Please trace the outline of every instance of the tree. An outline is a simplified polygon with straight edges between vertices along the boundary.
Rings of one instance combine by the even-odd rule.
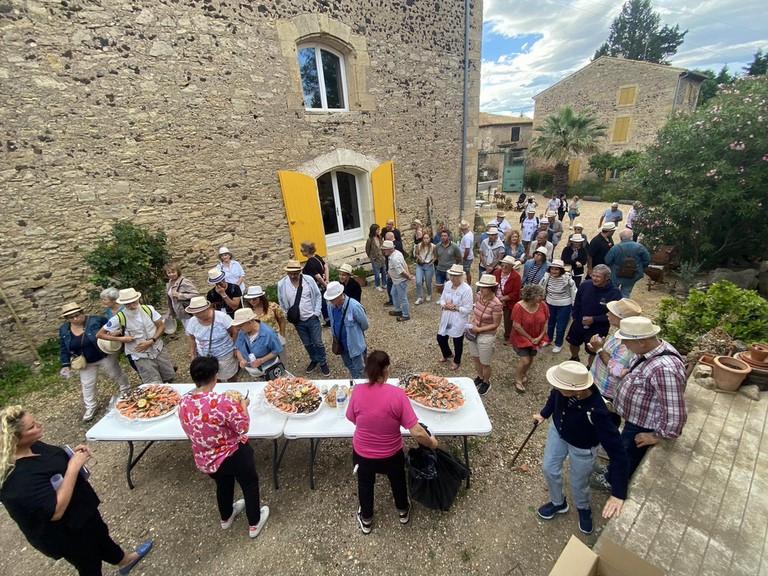
[[[741,78],[721,89],[705,108],[699,108],[690,115],[679,114],[671,118],[659,132],[656,143],[648,149],[637,167],[620,182],[625,193],[635,193],[646,207],[636,225],[636,230],[644,234],[647,246],[674,245],[680,250],[682,259],[700,265],[702,269],[764,256],[768,248],[765,233],[765,223],[768,219],[768,203],[765,198],[768,184],[768,116],[765,112],[768,99],[768,76]]]
[[[171,259],[167,249],[167,239],[165,233],[161,231],[154,234],[128,221],[118,221],[113,226],[109,237],[98,240],[95,247],[83,256],[94,272],[90,279],[93,284],[104,287],[113,286],[120,288],[132,287],[141,292],[143,301],[155,304],[165,303],[164,290],[165,280],[163,265]]]
[[[592,155],[589,159],[589,170],[596,173],[599,177],[604,178],[607,173],[617,170],[621,173],[630,170],[636,166],[642,157],[642,153],[637,151],[629,150],[624,150],[621,155],[615,155],[610,152],[603,152]]]
[[[680,31],[679,24],[672,27],[666,25],[660,29],[660,15],[652,9],[650,0],[630,0],[623,5],[621,13],[612,23],[609,38],[596,52],[593,59],[605,55],[614,56],[622,56],[629,59],[665,64],[669,64],[667,58],[674,55],[679,47],[683,42],[688,30]]]
[[[600,140],[605,135],[607,127],[598,123],[597,117],[583,112],[575,113],[570,106],[564,106],[555,114],[546,117],[540,126],[534,129],[538,134],[532,141],[528,151],[531,156],[555,162],[554,175],[554,192],[559,195],[567,190],[568,171],[568,162],[570,158],[583,154],[590,154],[598,151],[600,147]]]
[[[764,54],[762,49],[759,49],[755,55],[752,63],[748,67],[744,67],[743,69],[747,75],[754,76],[765,75],[768,71],[768,54]]]
[[[701,84],[697,106],[702,106],[713,97],[716,95],[719,86],[732,84],[736,80],[736,76],[732,75],[727,65],[724,65],[717,75],[711,70],[695,70],[693,71],[707,77]]]

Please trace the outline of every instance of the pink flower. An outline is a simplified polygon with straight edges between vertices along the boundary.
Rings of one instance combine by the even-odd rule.
[[[743,151],[745,148],[745,144],[741,141],[736,140],[738,141],[733,141],[729,146],[730,150]]]
[[[762,158],[763,161],[768,161],[768,154],[764,154]]]
[[[717,170],[715,169],[711,169],[713,170],[709,170],[706,174],[706,176],[711,177],[713,177],[717,175]]]

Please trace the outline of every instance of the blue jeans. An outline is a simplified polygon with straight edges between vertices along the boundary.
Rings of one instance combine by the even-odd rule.
[[[373,270],[375,287],[378,287],[382,285],[386,284],[386,270],[384,265],[379,266],[372,262],[371,262]]]
[[[313,316],[306,320],[300,320],[295,326],[297,332],[309,356],[311,361],[324,365],[327,363],[326,352],[322,337],[322,329],[319,318]]]
[[[350,372],[350,377],[354,379],[360,379],[365,377],[364,370],[364,361],[365,353],[352,357],[346,349],[342,353],[341,357],[344,364]]]
[[[621,278],[617,284],[621,291],[623,298],[630,298],[631,293],[635,284],[638,280],[633,279]]]
[[[551,502],[556,505],[561,505],[564,501],[562,474],[563,463],[566,457],[570,457],[570,467],[569,481],[573,501],[578,509],[590,509],[589,496],[589,480],[597,453],[597,446],[590,449],[577,448],[571,445],[561,438],[554,424],[550,422],[544,453],[542,469],[547,484]]]
[[[621,436],[622,442],[628,458],[629,464],[629,477],[630,479],[642,460],[649,447],[650,446],[637,447],[635,441],[635,437],[638,433],[649,432],[653,432],[652,429],[642,427],[625,421]]]
[[[410,313],[406,290],[407,285],[407,281],[392,284],[391,295],[395,312],[402,312],[402,316],[409,317]]]
[[[422,281],[426,282],[427,295],[431,297],[432,293],[432,280],[435,269],[433,264],[425,264],[427,265],[416,264],[416,295],[418,299],[422,299]]]
[[[550,316],[549,314],[547,333],[549,340],[553,342],[553,336],[555,346],[562,347],[565,333],[571,313],[572,305],[560,306],[556,306],[548,304]]]

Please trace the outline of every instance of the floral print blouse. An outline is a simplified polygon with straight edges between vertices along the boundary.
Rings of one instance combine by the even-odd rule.
[[[249,415],[243,407],[226,396],[212,391],[194,391],[181,397],[178,412],[182,427],[191,442],[195,463],[198,469],[207,474],[215,473],[223,461],[234,453],[242,442],[247,442],[247,433],[249,426]]]
[[[277,302],[270,301],[266,313],[261,314],[256,310],[254,308],[254,313],[259,320],[265,323],[275,330],[279,335],[280,331],[280,326],[279,322],[284,318],[284,312]]]

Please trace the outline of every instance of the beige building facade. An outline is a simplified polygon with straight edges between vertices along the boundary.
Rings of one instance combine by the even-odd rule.
[[[57,335],[59,308],[65,301],[81,301],[93,312],[99,310],[82,256],[122,218],[168,235],[170,251],[201,290],[206,288],[206,270],[215,264],[219,246],[227,245],[246,270],[246,283],[268,285],[280,278],[285,260],[299,256],[298,245],[305,238],[316,242],[319,254],[346,261],[361,255],[369,226],[393,216],[404,229],[413,217],[427,217],[427,197],[432,197],[434,218],[455,222],[461,217],[461,155],[466,148],[465,206],[473,207],[476,175],[482,2],[470,3],[468,137],[462,142],[465,4],[413,2],[318,2],[165,4],[155,2],[73,3],[32,0],[10,3],[0,19],[0,182],[6,218],[0,233],[0,285],[4,294],[0,309],[0,360],[30,355],[31,347]]]
[[[571,106],[576,111],[586,111],[597,116],[607,128],[604,150],[616,154],[629,150],[641,151],[653,143],[657,132],[664,124],[671,113],[676,112],[689,113],[695,109],[703,76],[681,68],[606,56],[602,56],[581,69],[535,96],[534,130],[549,115],[554,114],[564,105]],[[588,175],[588,157],[571,159],[569,181]]]

